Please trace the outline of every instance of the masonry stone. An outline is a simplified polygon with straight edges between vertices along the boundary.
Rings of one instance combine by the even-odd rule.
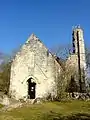
[[[62,72],[63,68],[61,64],[60,63],[60,59],[56,56],[51,53],[40,40],[36,35],[32,34],[25,43],[20,49],[13,60],[11,67],[10,83],[9,94],[11,97],[17,100],[21,100],[22,99],[26,101],[27,99],[31,99],[46,98],[49,96],[53,97],[52,98],[57,96],[57,82]],[[83,30],[79,27],[75,27],[77,28],[74,28],[72,36],[73,37],[72,42],[73,40],[73,52],[68,58],[65,64],[65,69],[68,68],[67,71],[71,69],[71,76],[68,75],[71,81],[71,77],[74,72],[72,71],[76,71],[80,70],[78,69],[79,67],[85,71],[86,67],[85,52],[85,48],[83,34]],[[79,79],[76,78],[76,81],[79,86]],[[69,80],[68,84],[70,82]]]
[[[79,25],[78,27],[74,28],[73,33],[73,53],[77,55],[79,54],[80,58],[80,66],[82,69],[83,67],[85,71],[86,68],[86,64],[85,53],[85,47],[84,40],[83,29],[79,28],[81,27]]]
[[[76,71],[77,73],[77,78],[74,74],[74,78],[77,84],[77,86],[81,87],[80,86],[82,83],[82,87],[81,90],[82,88],[85,92],[85,84],[87,83],[86,78],[86,64],[85,49],[84,40],[83,31],[80,26],[78,26],[73,29],[72,38],[73,48],[73,52],[68,58],[66,64],[66,66],[69,66],[71,70],[72,67],[74,72]]]
[[[46,97],[50,94],[52,95],[50,96],[55,96],[57,91],[56,88],[57,73],[58,74],[59,74],[62,68],[61,67],[58,62],[57,62],[55,58],[38,38],[33,34],[30,37],[22,47],[18,53],[17,53],[15,58],[12,63],[11,70],[10,87],[9,94],[10,94],[12,98],[19,99],[28,99],[29,86],[28,85],[28,80],[31,79],[31,82],[36,84],[35,87],[35,98],[39,98]]]

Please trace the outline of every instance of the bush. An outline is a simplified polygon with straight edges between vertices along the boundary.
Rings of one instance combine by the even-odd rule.
[[[3,93],[7,94],[9,90],[10,78],[10,72],[11,66],[11,62],[6,62],[8,63],[2,63],[0,67],[1,71],[0,72],[0,91],[5,92]]]

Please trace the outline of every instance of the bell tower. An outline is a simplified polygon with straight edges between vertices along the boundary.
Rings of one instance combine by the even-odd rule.
[[[86,66],[85,51],[85,46],[84,42],[83,31],[80,26],[76,26],[73,30],[72,36],[73,48],[73,54],[76,54],[77,55],[78,63],[78,74],[79,78],[78,76],[79,79],[80,91],[83,92],[85,88],[85,74]]]

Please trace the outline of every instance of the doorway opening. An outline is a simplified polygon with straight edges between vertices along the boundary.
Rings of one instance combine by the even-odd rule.
[[[29,78],[27,82],[28,82],[28,98],[31,99],[35,99],[35,93],[36,83],[31,81],[33,78]]]

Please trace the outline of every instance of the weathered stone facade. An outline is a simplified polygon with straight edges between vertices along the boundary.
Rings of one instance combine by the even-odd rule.
[[[78,87],[79,85],[79,89],[81,84],[82,88],[82,91],[85,91],[85,83],[87,82],[86,79],[86,61],[85,50],[84,39],[83,34],[83,30],[79,27],[81,26],[78,26],[74,28],[73,31],[72,35],[73,49],[73,54],[70,55],[66,63],[66,66],[69,66],[71,70],[72,67],[72,73],[77,74],[77,78],[75,74],[74,77],[74,78],[77,84]]]
[[[15,58],[12,63],[11,70],[10,86],[9,93],[13,99],[14,98],[18,100],[21,99],[27,100],[25,99],[29,99],[42,98],[44,97],[45,98],[49,96],[50,95],[53,97],[57,96],[57,85],[59,77],[60,76],[63,69],[62,65],[60,63],[60,59],[57,57],[53,55],[49,51],[39,39],[33,33],[28,40],[26,42],[21,48],[19,52],[17,53]],[[71,76],[73,76],[73,74],[77,74],[74,72],[77,72],[79,77],[79,69],[83,69],[85,71],[86,66],[85,53],[85,48],[84,44],[83,31],[80,27],[76,27],[73,31],[73,35],[72,33],[73,39],[72,38],[73,44],[73,54],[71,54],[65,64],[66,72],[68,75],[66,76],[69,78],[65,78],[65,84],[67,86],[66,84],[69,84],[70,80],[69,82],[67,79],[71,80]],[[80,83],[80,82],[76,75],[76,82],[79,87]],[[81,76],[80,77],[84,76],[83,75],[82,70],[81,72]],[[69,73],[71,74],[69,76],[68,72]],[[81,82],[83,82],[82,80]],[[67,69],[68,68],[70,69]]]
[[[60,73],[62,69],[60,65],[56,60],[55,58],[42,43],[33,33],[30,37],[22,47],[18,53],[16,55],[15,59],[13,61],[11,68],[11,69],[10,88],[9,93],[10,94],[12,98],[19,99],[25,99],[30,98],[30,88],[33,93],[33,89],[34,91],[34,96],[31,97],[36,98],[40,97],[38,98],[46,97],[50,94],[52,95],[50,96],[55,96],[57,91],[56,86],[56,82]],[[31,83],[33,86],[30,87],[29,84],[30,81]],[[29,83],[28,81],[29,79]]]
[[[85,69],[84,70],[86,69],[86,61],[85,57],[86,59],[85,54],[85,46],[84,42],[83,31],[80,27],[79,25],[78,27],[74,28],[73,33],[73,53],[77,55],[77,58],[79,53],[80,59],[80,67]]]

